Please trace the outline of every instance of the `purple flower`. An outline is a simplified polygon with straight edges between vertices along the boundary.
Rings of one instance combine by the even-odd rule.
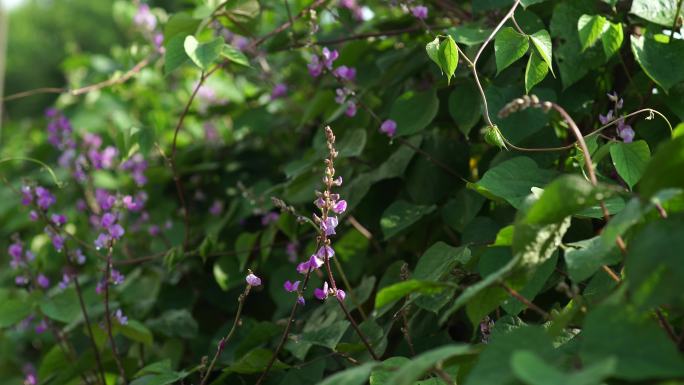
[[[41,334],[45,332],[48,328],[47,322],[43,319],[35,326],[35,329],[34,329],[37,334]]]
[[[301,274],[307,274],[307,272],[311,269],[311,265],[309,261],[308,261],[298,264],[296,270]]]
[[[345,87],[343,88],[337,88],[336,91],[336,95],[335,100],[338,104],[342,104],[346,101],[347,97],[353,93],[353,91]]]
[[[41,288],[46,289],[49,287],[50,283],[49,279],[44,275],[43,274],[39,274],[37,278],[37,283]]]
[[[33,200],[33,196],[31,187],[25,185],[21,187],[22,201],[21,200],[22,205],[27,206],[31,204]]]
[[[322,289],[318,288],[314,289],[314,295],[317,299],[321,300],[325,300],[328,296],[329,289],[327,281],[326,283],[325,281]]]
[[[37,385],[38,383],[38,378],[35,372],[29,372],[31,373],[26,373],[25,376],[23,383],[23,385]]]
[[[83,136],[83,144],[87,147],[96,149],[100,147],[102,144],[102,139],[99,135],[90,133],[85,133]]]
[[[277,83],[273,88],[271,94],[271,98],[272,100],[280,98],[286,95],[288,90],[288,88],[286,84],[282,83]]]
[[[297,243],[295,242],[289,242],[286,246],[286,253],[288,256],[288,260],[291,262],[295,262],[297,258]]]
[[[604,125],[612,121],[613,119],[613,111],[611,110],[605,115],[599,115],[599,121]]]
[[[133,20],[136,25],[145,29],[151,31],[155,29],[157,24],[157,18],[152,14],[148,5],[143,3],[139,5],[137,13],[135,15]]]
[[[397,126],[396,122],[394,120],[388,119],[383,122],[380,127],[380,131],[390,137],[392,137],[395,135]]]
[[[330,50],[326,47],[325,46],[322,50],[323,65],[330,70],[332,70],[333,64],[335,60],[339,57],[339,52],[336,50]]]
[[[296,281],[293,283],[288,280],[284,282],[284,289],[288,292],[293,292],[297,291],[300,284],[300,281]]]
[[[59,288],[63,290],[67,288],[70,283],[71,279],[71,277],[67,272],[63,273],[62,279],[58,285]]]
[[[103,215],[100,222],[100,226],[103,228],[108,229],[113,225],[116,223],[117,219],[115,215],[111,213],[108,212],[104,214]]]
[[[214,216],[219,216],[223,210],[224,205],[222,200],[215,200],[209,209],[209,213]]]
[[[153,43],[157,49],[159,53],[163,53],[165,52],[165,48],[163,47],[164,39],[164,35],[161,33],[156,33],[153,37]]]
[[[100,233],[94,242],[96,249],[99,250],[108,246],[110,239],[109,235],[108,235],[104,233]]]
[[[145,172],[147,168],[147,163],[144,158],[140,153],[137,153],[122,163],[120,167],[124,170],[129,171],[136,184],[140,187],[144,186],[147,182],[147,179],[145,175]]]
[[[110,275],[112,283],[115,285],[119,285],[123,283],[125,279],[125,277],[122,273],[115,269],[111,269]]]
[[[305,300],[302,296],[298,296],[297,301],[297,303],[303,306],[304,304],[305,306]]]
[[[51,237],[52,243],[53,245],[58,252],[62,251],[64,247],[64,238],[57,234],[52,234],[52,239]]]
[[[11,244],[8,249],[8,252],[10,256],[16,259],[20,259],[22,256],[23,251],[23,247],[21,243],[17,242]]]
[[[619,129],[619,135],[623,140],[626,143],[630,143],[634,140],[635,133],[631,126],[627,125],[624,125],[620,131]]]
[[[51,219],[51,220],[54,224],[54,225],[58,226],[58,227],[63,225],[66,224],[67,220],[66,216],[65,216],[61,214],[52,214]]]
[[[116,202],[116,196],[103,189],[96,189],[95,194],[95,198],[97,203],[101,210],[105,211],[109,211],[113,207]]]
[[[332,183],[333,185],[337,186],[341,186],[343,182],[343,180],[342,176],[339,176],[333,180]]]
[[[309,268],[313,269],[317,269],[324,265],[324,259],[319,258],[317,255],[312,255],[309,260],[308,263]]]
[[[320,61],[318,56],[313,56],[310,62],[307,66],[310,75],[315,78],[321,75],[323,68],[323,63]]]
[[[327,245],[320,248],[319,249],[316,254],[316,257],[324,261],[325,261],[326,258],[330,258],[334,257],[335,253],[335,251],[329,246]]]
[[[280,215],[276,212],[270,212],[261,217],[261,222],[262,226],[266,226],[274,222],[278,221]]]
[[[124,315],[122,310],[118,308],[114,315],[120,325],[126,325],[128,322],[128,317]]]
[[[15,284],[18,286],[23,286],[29,283],[29,278],[25,276],[18,276],[16,277],[15,278]]]
[[[261,283],[261,279],[252,273],[250,272],[246,277],[246,281],[249,286],[254,286],[252,287],[260,286],[262,282]]]
[[[425,20],[428,16],[428,8],[422,5],[420,5],[411,8],[411,12],[414,17],[421,20]]]
[[[134,197],[129,195],[127,195],[122,198],[122,202],[124,206],[128,210],[133,212],[137,212],[143,209],[148,196],[144,192],[138,194]]]
[[[348,67],[343,65],[334,70],[333,73],[336,76],[344,80],[351,81],[355,80],[356,73],[356,69],[352,67]]]
[[[325,204],[325,200],[321,197],[318,197],[314,202],[315,205],[319,208],[323,208]]]
[[[353,117],[355,116],[357,112],[357,108],[356,103],[352,102],[354,101],[349,101],[347,104],[347,108],[345,112],[345,114],[349,117]]]
[[[339,289],[337,289],[336,295],[342,302],[346,298],[346,294],[343,290]]]
[[[37,204],[41,209],[46,210],[52,205],[56,202],[55,196],[50,193],[50,191],[43,187],[39,186],[35,190],[37,198]]]
[[[338,221],[336,217],[329,217],[324,220],[326,221],[321,222],[321,229],[326,235],[327,236],[334,235],[336,234],[335,229],[338,225]]]
[[[122,226],[118,224],[113,224],[108,230],[112,238],[117,240],[121,238],[124,234],[125,232]]]
[[[81,249],[77,249],[72,252],[71,259],[77,263],[77,264],[82,265],[85,263],[86,259],[85,255],[82,253]]]
[[[37,221],[39,219],[39,215],[35,210],[31,210],[29,213],[29,219],[32,221]]]
[[[346,200],[341,200],[339,201],[334,203],[332,209],[336,214],[341,214],[346,211],[347,207],[347,204]]]
[[[152,236],[158,236],[161,232],[160,227],[157,225],[150,225],[148,229],[148,233]]]

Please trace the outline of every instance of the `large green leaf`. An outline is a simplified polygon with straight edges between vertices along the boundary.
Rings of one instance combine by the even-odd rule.
[[[451,36],[447,36],[440,44],[439,49],[439,60],[440,66],[444,72],[447,77],[448,83],[449,84],[453,76],[458,64],[459,53],[455,42]]]
[[[421,92],[409,91],[400,96],[393,104],[390,111],[390,119],[394,120],[397,124],[397,128],[396,135],[400,136],[416,134],[426,128],[436,116],[439,106],[439,101],[434,90]]]
[[[413,278],[421,280],[428,280],[435,281],[439,280],[446,275],[458,264],[464,265],[468,263],[471,257],[471,253],[469,247],[452,247],[443,242],[437,242],[427,249],[419,259],[413,274]]]
[[[469,80],[461,81],[457,79],[448,100],[449,112],[460,131],[467,136],[475,125],[480,121],[482,110],[479,93],[475,83]]]
[[[217,60],[222,51],[225,44],[223,38],[219,37],[205,43],[200,43],[194,36],[190,35],[184,38],[183,46],[186,54],[199,68],[205,71]]]
[[[654,40],[654,38],[645,36],[638,36],[631,35],[631,45],[632,51],[637,61],[645,73],[655,82],[660,86],[667,91],[673,86],[684,81],[684,67],[671,64],[684,62],[684,41],[680,40],[674,40],[668,43]]]
[[[677,0],[634,0],[631,6],[630,13],[634,14],[644,19],[657,24],[668,27],[671,27],[673,23],[677,9]],[[680,10],[679,17],[684,17],[684,8]]]
[[[608,265],[613,264],[619,261],[621,257],[620,253],[615,245],[614,241],[607,245],[601,237],[597,236],[589,239],[568,244],[565,250],[564,257],[566,262],[568,274],[573,281],[578,283],[590,277],[603,265]]]
[[[529,40],[528,36],[520,34],[511,27],[505,27],[498,32],[495,39],[495,55],[497,68],[497,72],[499,73],[519,59],[523,57],[529,48]]]
[[[548,66],[553,74],[552,49],[552,43],[551,38],[547,30],[540,30],[530,35],[530,39],[535,47],[535,51],[541,56]]]
[[[327,326],[318,328],[314,330],[308,331],[302,334],[300,338],[300,342],[326,347],[333,350],[339,342],[350,325],[348,321],[344,320],[339,320]]]
[[[650,158],[650,150],[647,143],[642,140],[629,143],[624,143],[620,142],[612,145],[610,148],[610,152],[613,163],[620,177],[628,184],[630,188],[633,188],[642,176]]]
[[[385,360],[378,366],[373,369],[370,376],[370,385],[390,385],[389,379],[392,377],[393,373],[400,369],[400,368],[411,361],[407,357],[397,356],[395,357],[391,357]]]
[[[681,378],[684,374],[684,360],[674,344],[668,338],[665,333],[658,325],[655,317],[647,313],[638,313],[629,307],[621,305],[606,305],[591,311],[586,318],[581,336],[581,342],[580,355],[584,362],[597,362],[611,356],[617,358],[617,367],[613,376],[620,379],[638,381],[671,378]]]
[[[403,230],[409,227],[426,215],[434,211],[435,207],[434,205],[430,206],[416,205],[405,201],[400,200],[398,201],[394,201],[384,212],[380,221],[380,223],[385,239],[389,239],[398,234]]]
[[[375,309],[379,309],[397,301],[413,293],[428,294],[437,294],[441,292],[445,289],[451,287],[451,285],[441,282],[429,281],[410,279],[385,287],[378,292],[375,299]]]
[[[550,384],[559,385],[599,385],[603,384],[603,380],[613,374],[616,364],[616,360],[610,357],[592,363],[581,370],[571,373],[566,373],[549,364],[538,355],[530,351],[523,350],[514,352],[511,359],[511,367],[517,378],[529,385],[546,385]]]
[[[516,157],[509,160],[504,161],[489,169],[484,175],[481,180],[475,183],[476,191],[490,194],[505,200],[516,208],[520,208],[526,197],[531,194],[533,187],[542,188],[556,176],[557,172],[550,170],[540,169],[532,159],[525,157]]]
[[[252,350],[231,364],[231,365],[224,369],[224,372],[230,372],[242,374],[248,374],[259,373],[263,371],[271,359],[273,354],[270,350],[263,348],[257,348]],[[272,366],[271,370],[281,370],[289,367],[290,366],[278,360],[276,360]]]
[[[583,15],[579,18],[577,27],[578,29],[580,43],[583,51],[594,45],[600,38],[604,31],[607,21],[605,17],[597,15]]]
[[[375,362],[367,362],[367,363],[344,370],[333,375],[318,384],[319,385],[360,385],[365,384],[368,380],[372,369],[379,364]]]
[[[623,27],[621,23],[615,23],[607,22],[607,27],[601,37],[602,44],[606,58],[610,58],[615,54],[619,52],[620,48],[622,45],[624,37],[623,34]]]
[[[676,188],[684,188],[684,155],[684,136],[680,136],[670,141],[659,147],[643,173],[639,186],[639,190],[642,196],[647,197],[651,197],[662,189],[675,187]]]
[[[625,274],[630,284],[630,291],[634,293],[634,301],[645,306],[654,306],[672,303],[682,304],[684,299],[684,251],[684,238],[681,233],[684,228],[684,218],[677,216],[652,223],[638,233],[630,244],[625,266]]]
[[[410,385],[420,378],[431,368],[452,357],[456,356],[471,355],[477,352],[475,348],[469,345],[463,344],[457,344],[453,345],[448,345],[425,352],[413,358],[411,361],[400,367],[386,383],[396,385]]]
[[[525,87],[526,93],[529,93],[532,88],[543,80],[547,75],[549,71],[549,66],[536,51],[533,51],[530,56],[528,62],[525,72]]]

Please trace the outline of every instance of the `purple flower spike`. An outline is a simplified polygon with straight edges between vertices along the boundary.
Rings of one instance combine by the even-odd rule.
[[[49,190],[38,185],[35,190],[37,198],[37,204],[41,209],[46,210],[52,205],[56,202],[56,198],[51,194]]]
[[[322,50],[323,63],[327,69],[332,70],[333,63],[339,56],[339,51],[335,50],[330,51],[326,46]]]
[[[296,281],[293,283],[288,280],[284,282],[284,289],[288,292],[293,292],[297,291],[300,284],[300,281]]]
[[[41,288],[46,289],[49,287],[50,283],[49,279],[44,275],[43,274],[39,274],[37,278],[37,283]]]
[[[347,202],[344,200],[340,200],[333,205],[333,211],[337,214],[341,214],[346,211],[347,207]]]
[[[108,229],[115,224],[115,223],[117,219],[115,215],[111,213],[104,213],[102,217],[100,222],[100,226],[103,228]]]
[[[262,284],[261,279],[252,273],[251,272],[246,276],[246,280],[247,284],[254,287],[259,286]]]
[[[428,8],[424,6],[420,5],[412,8],[411,7],[411,12],[414,17],[421,20],[425,20],[428,16]]]
[[[355,80],[356,73],[356,69],[352,67],[348,67],[343,65],[337,68],[333,71],[334,75],[344,80],[351,81]]]
[[[390,137],[393,137],[396,133],[397,124],[394,120],[388,119],[383,122],[380,127],[380,131]]]

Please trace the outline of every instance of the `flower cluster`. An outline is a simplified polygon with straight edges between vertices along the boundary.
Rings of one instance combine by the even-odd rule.
[[[599,121],[604,125],[609,123],[616,119],[617,119],[617,134],[624,142],[629,143],[633,141],[635,133],[632,127],[628,124],[625,121],[623,117],[618,118],[619,110],[623,108],[624,100],[618,97],[617,93],[614,92],[607,95],[609,99],[613,104],[613,108],[605,115],[599,115]]]
[[[159,53],[163,53],[164,51],[163,45],[164,37],[163,33],[157,29],[158,23],[157,17],[152,12],[148,4],[142,3],[138,6],[137,11],[133,18],[133,22],[154,45]]]
[[[324,69],[333,70],[333,65],[334,61],[338,59],[340,53],[336,50],[330,50],[326,47],[324,47],[320,56],[316,55],[312,57],[310,62],[307,67],[311,76],[315,78],[321,75]]]

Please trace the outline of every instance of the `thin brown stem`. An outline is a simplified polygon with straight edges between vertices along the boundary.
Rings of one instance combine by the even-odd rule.
[[[109,300],[109,284],[111,273],[111,264],[113,249],[110,245],[106,259],[105,271],[103,283],[104,285],[104,295],[105,317],[105,325],[108,338],[111,346],[114,359],[121,378],[125,385],[129,384],[126,378],[126,375],[118,350],[113,334],[112,327],[111,314]]]
[[[549,313],[548,313],[536,305],[517,291],[509,286],[502,282],[499,285],[507,292],[528,308],[534,311],[540,315],[546,320],[548,320],[551,318]]]
[[[106,385],[105,373],[103,367],[99,351],[93,334],[92,327],[89,316],[87,312],[83,298],[82,291],[78,278],[76,274],[74,274],[73,279],[74,284],[82,314],[84,319],[96,362],[101,378],[100,377],[102,385]]]
[[[201,380],[200,385],[205,385],[219,357],[223,351],[227,343],[230,339],[234,333],[239,323],[244,304],[252,286],[247,285],[243,293],[239,296],[238,301],[238,307],[233,324],[230,330],[226,336],[220,340],[215,354],[209,366],[205,372]]]

